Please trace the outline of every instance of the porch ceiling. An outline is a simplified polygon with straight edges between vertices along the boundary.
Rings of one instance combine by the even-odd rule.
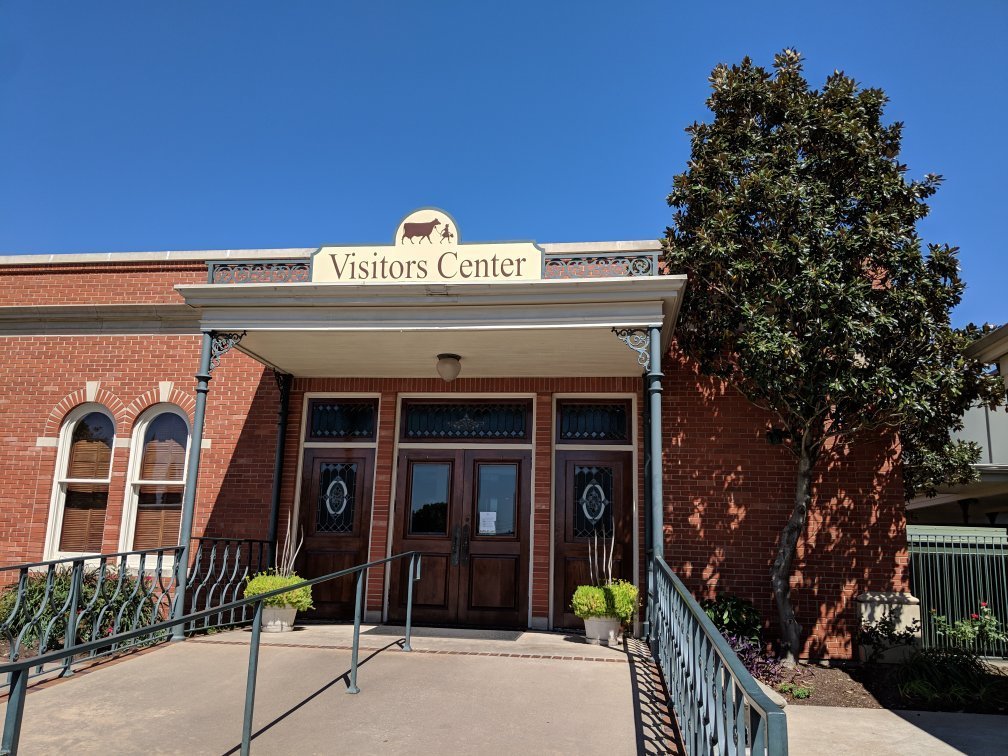
[[[642,372],[636,355],[612,333],[612,328],[661,326],[664,349],[668,347],[686,277],[663,276],[654,278],[566,280],[485,284],[434,285],[418,284],[263,284],[176,286],[188,304],[201,310],[201,328],[222,331],[247,331],[238,348],[262,362],[295,375],[310,377],[435,377],[436,354],[448,351],[462,356],[462,377],[599,376],[637,376]]]

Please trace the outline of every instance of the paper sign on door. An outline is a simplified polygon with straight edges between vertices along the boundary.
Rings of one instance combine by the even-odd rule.
[[[479,524],[479,534],[484,535],[496,535],[496,526],[497,512],[486,512],[482,511],[478,514],[480,515]]]

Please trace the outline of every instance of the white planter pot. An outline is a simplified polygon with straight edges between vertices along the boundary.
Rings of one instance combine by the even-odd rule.
[[[261,629],[264,632],[282,632],[292,630],[297,609],[290,606],[277,607],[273,606],[263,606],[262,626]]]
[[[616,645],[618,638],[620,627],[620,619],[613,617],[588,617],[584,619],[587,642],[594,644]]]

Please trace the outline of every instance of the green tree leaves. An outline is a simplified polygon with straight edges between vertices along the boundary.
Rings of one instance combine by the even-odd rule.
[[[747,59],[734,66],[718,65],[710,76],[712,121],[689,126],[693,148],[687,170],[675,177],[667,203],[676,210],[663,242],[669,269],[688,274],[689,281],[677,333],[678,344],[709,374],[725,379],[756,405],[767,409],[791,441],[788,446],[811,472],[827,439],[849,442],[868,431],[898,432],[904,449],[904,477],[908,497],[930,489],[942,476],[957,481],[969,479],[977,449],[951,440],[963,412],[978,400],[993,405],[1005,394],[1002,384],[962,351],[980,331],[951,329],[949,314],[964,292],[955,247],[930,244],[925,253],[915,225],[930,212],[927,203],[942,181],[938,175],[912,180],[898,159],[903,125],[882,123],[887,97],[881,89],[864,88],[838,70],[828,77],[821,90],[811,89],[802,74],[801,56],[792,49],[776,54],[772,72]],[[790,523],[803,530],[804,513]],[[788,575],[791,557],[780,557]]]

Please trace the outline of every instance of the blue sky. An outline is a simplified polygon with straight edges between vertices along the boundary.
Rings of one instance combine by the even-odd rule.
[[[947,178],[922,229],[926,240],[959,244],[968,291],[954,321],[1006,322],[1002,178],[1005,174],[1005,41],[1008,36],[1008,2],[681,3],[545,2],[205,2],[0,2],[0,253],[64,252],[305,246],[389,240],[401,215],[430,204],[451,211],[468,241],[504,239],[555,241],[656,238],[671,219],[664,197],[690,153],[684,126],[706,116],[707,75],[715,64],[749,55],[766,66],[781,47],[796,46],[807,58],[806,73],[817,85],[836,67],[890,94],[889,119],[906,121],[903,157],[914,177],[933,171]]]

